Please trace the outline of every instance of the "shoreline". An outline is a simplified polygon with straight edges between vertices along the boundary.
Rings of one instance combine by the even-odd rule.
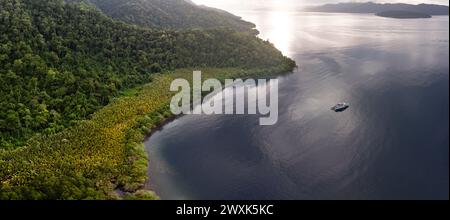
[[[153,191],[145,190],[145,184],[148,180],[149,156],[143,143],[166,125],[185,115],[174,116],[170,111],[169,103],[174,94],[167,90],[174,78],[186,78],[192,75],[193,68],[185,68],[155,76],[153,81],[142,86],[138,93],[134,95],[116,98],[108,105],[93,114],[91,118],[54,135],[42,135],[32,139],[22,148],[11,151],[0,151],[0,167],[7,168],[0,178],[0,199],[8,199],[17,198],[38,200],[55,198],[62,199],[115,200],[154,200],[159,198]],[[215,78],[222,79],[280,75],[291,72],[295,68],[289,63],[282,62],[277,66],[263,69],[221,68],[202,68],[205,78]],[[55,188],[52,181],[41,181],[43,178],[50,178],[56,181],[65,181],[64,188]],[[62,193],[68,189],[74,192],[67,198]],[[52,191],[54,196],[48,196],[44,191]],[[28,163],[23,163],[23,158],[27,158]]]
[[[161,123],[157,125],[146,135],[145,135],[143,143],[147,142],[154,134],[160,131],[162,131],[165,126],[185,116],[184,114],[180,115],[175,115],[171,116],[168,118],[164,119]]]
[[[168,117],[159,122],[158,124],[151,128],[151,131],[144,136],[144,140],[142,142],[143,148],[149,158],[151,156],[150,155],[147,151],[145,144],[154,134],[158,132],[163,130],[165,126],[185,116],[186,116],[186,114],[174,115],[169,111],[171,115],[171,116]],[[298,67],[297,66],[291,70],[278,72],[270,74],[265,74],[261,75],[257,74],[250,74],[247,76],[241,76],[240,78],[244,80],[251,78],[257,78],[255,77],[266,78],[270,78],[275,77],[277,78],[285,75],[292,74],[293,74]],[[150,191],[159,197],[157,198],[160,199],[158,193],[151,187],[152,185],[150,181],[149,168],[150,170],[149,164],[147,167],[147,179],[143,184],[137,191],[141,190]],[[205,94],[202,94],[202,97],[211,94],[209,93]],[[223,90],[228,87],[222,87],[222,92]],[[150,160],[148,157],[147,159],[148,163]],[[240,77],[236,77],[234,79],[238,78]]]

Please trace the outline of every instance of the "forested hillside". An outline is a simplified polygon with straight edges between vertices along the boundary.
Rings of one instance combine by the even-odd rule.
[[[188,0],[65,0],[69,2],[88,2],[93,4],[106,14],[115,19],[123,21],[130,24],[134,24],[147,27],[156,28],[187,29],[197,28],[206,29],[227,28],[239,31],[251,32],[257,34],[254,24],[244,21],[240,18],[225,11],[197,5]]]
[[[405,11],[422,13],[430,15],[449,15],[449,7],[444,5],[426,4],[420,4],[416,5],[412,4],[396,3],[385,3],[363,2],[347,2],[345,3],[327,4],[319,6],[314,6],[305,8],[305,11],[316,12],[346,13],[378,13],[386,11]]]
[[[154,73],[185,67],[222,67],[265,68],[282,65],[288,70],[296,66],[293,61],[285,57],[268,42],[263,41],[249,33],[221,29],[209,30],[188,30],[180,31],[143,28],[126,24],[109,18],[88,4],[67,4],[62,0],[0,0],[0,85],[0,149],[12,149],[25,144],[28,139],[38,134],[48,135],[57,133],[76,124],[109,103],[121,91],[150,81]],[[159,17],[150,13],[147,17]]]

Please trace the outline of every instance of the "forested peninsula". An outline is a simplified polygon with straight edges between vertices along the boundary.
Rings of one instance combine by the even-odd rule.
[[[192,70],[201,69],[208,76],[219,78],[263,76],[292,71],[296,63],[284,56],[269,42],[259,39],[252,30],[254,26],[240,22],[217,26],[211,17],[201,18],[209,22],[192,25],[146,25],[135,19],[120,19],[89,1],[35,0],[0,0],[0,132],[0,199],[156,199],[156,195],[152,192],[140,190],[147,177],[147,156],[142,145],[144,136],[171,116],[167,106],[170,98],[169,83],[176,77],[189,77]],[[156,0],[131,0],[127,2],[145,2],[162,3]],[[223,12],[217,11],[219,17],[225,20],[229,19]],[[184,5],[186,0],[171,1]],[[126,12],[125,8],[116,8],[116,11]]]

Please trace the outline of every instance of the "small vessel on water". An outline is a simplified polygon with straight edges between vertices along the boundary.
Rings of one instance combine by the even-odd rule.
[[[349,108],[350,105],[348,103],[342,102],[343,103],[339,103],[330,109],[336,112],[340,112],[344,111]]]

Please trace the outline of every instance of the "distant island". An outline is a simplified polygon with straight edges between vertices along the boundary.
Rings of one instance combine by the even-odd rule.
[[[403,11],[400,14],[406,15],[405,12],[408,12],[408,14],[412,15],[412,13],[419,13],[431,16],[434,15],[449,15],[449,6],[430,4],[417,4],[419,5],[396,3],[385,3],[385,4],[370,2],[366,3],[347,3],[327,4],[319,6],[306,7],[303,11],[314,12],[319,12],[342,13],[375,13],[373,14],[395,11]]]
[[[377,16],[390,18],[403,19],[424,18],[431,18],[432,16],[428,14],[416,12],[406,11],[386,11],[384,12],[376,13]]]

